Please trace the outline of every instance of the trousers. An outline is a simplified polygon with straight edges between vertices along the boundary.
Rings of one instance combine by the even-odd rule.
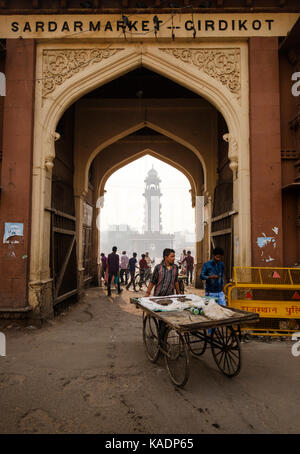
[[[111,282],[114,275],[115,277],[115,274],[110,272],[108,274],[108,278],[107,287],[108,295],[112,294],[111,293]],[[122,292],[121,291],[120,286],[120,280],[119,278],[117,283],[118,293]]]
[[[129,289],[132,283],[133,285],[134,291],[135,289],[135,270],[132,271],[130,271],[130,281],[127,286],[126,288]]]
[[[210,297],[215,298],[217,303],[223,306],[227,306],[226,305],[225,295],[224,292],[216,292],[218,293],[209,292],[205,291],[205,295]],[[212,329],[208,329],[207,331],[210,336],[212,332]]]
[[[129,284],[128,283],[128,275],[129,273],[128,269],[121,269],[120,271],[120,275],[121,283],[124,283],[124,273],[125,275],[125,285]]]
[[[187,286],[189,282],[189,279],[191,284],[192,284],[193,276],[193,270],[187,270],[186,272],[187,278],[186,282]]]
[[[225,295],[224,292],[215,292],[217,293],[209,292],[205,291],[205,295],[216,299],[217,303],[223,306],[227,306],[226,305]]]

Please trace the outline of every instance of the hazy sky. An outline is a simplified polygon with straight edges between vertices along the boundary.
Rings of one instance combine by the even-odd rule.
[[[144,198],[142,195],[144,191],[145,185],[144,181],[149,170],[154,166],[161,180],[160,186],[162,194],[161,200],[162,208],[162,225],[164,233],[187,230],[191,232],[195,231],[194,216],[194,210],[191,205],[190,184],[188,180],[181,172],[169,165],[151,156],[147,155],[131,163],[114,173],[108,180],[105,187],[106,192],[104,200],[104,207],[101,211],[101,230],[109,229],[109,225],[118,224],[127,224],[139,231],[142,231],[144,219]]]

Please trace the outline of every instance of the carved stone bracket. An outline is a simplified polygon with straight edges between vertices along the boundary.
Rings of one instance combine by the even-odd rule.
[[[210,191],[205,190],[203,196],[204,194],[204,203],[205,205],[213,203],[212,202],[212,197],[210,193],[208,192]]]
[[[91,49],[45,49],[43,52],[43,97],[45,97],[68,79],[78,73],[91,64],[95,64],[100,62],[105,59],[107,59],[124,49],[115,48],[103,49],[93,48]]]
[[[52,170],[54,166],[54,162],[55,154],[46,156],[45,161],[45,166],[48,171]],[[53,133],[50,133],[47,139],[48,143],[52,144],[54,139],[54,141],[55,141],[59,140],[61,136],[59,136],[61,135],[57,132]]]
[[[173,56],[185,63],[195,66],[206,74],[222,83],[238,100],[240,100],[241,92],[240,69],[241,67],[240,48],[215,48],[217,49],[205,48],[198,49],[192,48],[160,48],[160,50]]]
[[[47,171],[51,171],[52,170],[54,166],[54,161],[53,163],[54,157],[55,156],[47,156],[45,159],[45,166],[47,170]]]
[[[191,200],[192,206],[194,209],[196,202],[196,195],[194,189],[190,189],[189,191],[191,195]]]
[[[228,159],[229,157],[230,162],[229,166],[233,172],[236,172],[238,168],[238,145],[237,140],[228,133],[227,133],[223,135],[223,139],[229,144]]]

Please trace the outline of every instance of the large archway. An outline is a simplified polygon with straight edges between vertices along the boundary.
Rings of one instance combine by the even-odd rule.
[[[229,144],[229,153],[230,167],[234,173],[233,184],[234,211],[239,214],[234,218],[235,243],[236,247],[234,251],[235,263],[250,263],[249,169],[248,118],[248,100],[244,90],[232,91],[224,86],[222,79],[209,75],[195,64],[193,60],[183,53],[184,47],[180,49],[155,45],[131,44],[122,49],[117,47],[108,49],[96,46],[99,58],[93,65],[89,64],[49,92],[38,83],[37,89],[36,108],[38,112],[35,125],[32,230],[32,237],[40,241],[32,241],[31,254],[30,290],[35,286],[51,285],[49,264],[50,246],[50,216],[47,210],[51,205],[51,187],[53,163],[55,156],[55,140],[60,138],[57,132],[57,125],[63,113],[77,100],[92,90],[111,81],[136,68],[143,66],[185,87],[205,99],[221,113],[226,121],[228,130],[224,137]],[[91,162],[98,153],[129,134],[147,126],[162,132],[191,150],[203,160],[204,174],[204,190],[209,198],[213,198],[213,185],[207,177],[207,163],[193,140],[193,133],[188,137],[153,121],[146,119],[142,122],[132,118],[131,125],[125,128],[116,122],[115,131],[109,131],[108,137],[102,137],[92,151],[86,147],[87,156],[80,160],[84,168],[84,172],[79,172],[74,181],[76,213],[82,213],[83,199],[87,196],[88,170]],[[53,46],[51,50],[41,43],[38,54],[37,70],[43,75],[43,62],[48,52],[55,56],[65,52],[61,45]],[[240,71],[240,59],[246,66],[247,48],[241,42],[238,47],[239,62],[236,66]],[[237,52],[237,47],[225,42],[220,48],[224,55]],[[186,52],[192,57],[199,49],[190,45]],[[239,73],[240,83],[247,83],[246,73]],[[32,296],[32,307],[37,304],[35,292]],[[215,52],[215,47],[211,43],[208,47],[210,52]],[[89,52],[88,46],[84,47],[82,52]],[[79,165],[75,158],[75,173]],[[211,173],[214,167],[211,162]],[[208,190],[210,183],[212,187]]]
[[[156,264],[161,262],[163,249],[167,247],[174,248],[178,261],[183,249],[190,250],[195,258],[195,207],[193,207],[191,194],[195,185],[191,176],[186,172],[182,172],[175,163],[150,149],[146,149],[125,160],[102,178],[100,185],[102,196],[98,199],[100,210],[97,220],[99,236],[98,252],[110,253],[113,245],[117,245],[120,254],[124,249],[129,257],[135,251],[139,260],[142,254],[148,251],[152,259]],[[93,162],[93,170],[95,173],[97,164]],[[83,253],[83,265],[85,269],[85,257]]]

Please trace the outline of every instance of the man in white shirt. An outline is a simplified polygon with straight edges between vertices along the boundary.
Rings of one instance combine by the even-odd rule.
[[[182,265],[183,261],[187,255],[186,250],[184,249],[180,256],[180,262]]]
[[[125,285],[129,284],[128,283],[128,275],[129,271],[128,270],[129,258],[126,254],[126,251],[123,251],[120,260],[120,274],[121,284],[124,284],[124,279],[123,277],[125,272]]]
[[[150,256],[149,257],[149,252],[145,252],[145,259],[149,268],[151,268],[151,266],[153,262]]]

